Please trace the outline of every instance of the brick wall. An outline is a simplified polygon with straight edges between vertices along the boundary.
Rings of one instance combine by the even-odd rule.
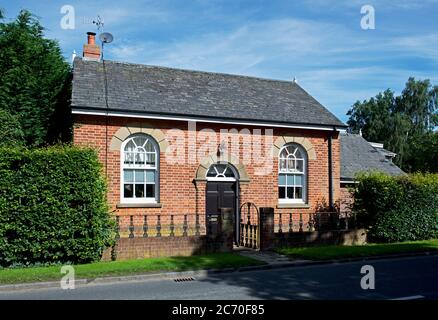
[[[219,239],[214,239],[202,234],[202,236],[172,237],[168,236],[164,237],[151,237],[145,238],[141,237],[135,238],[119,238],[114,248],[109,248],[105,250],[103,255],[102,260],[106,261],[113,260],[119,260],[162,257],[173,256],[189,256],[197,254],[202,254],[218,252],[226,252],[231,250],[232,242],[224,242]]]
[[[332,230],[308,232],[280,233],[275,233],[272,247],[301,246],[324,245],[364,245],[367,241],[367,234],[365,229],[354,229],[350,230]]]
[[[141,226],[145,215],[150,216],[150,220],[156,219],[157,215],[161,215],[164,225],[170,215],[199,214],[202,225],[205,220],[205,183],[193,183],[199,163],[187,163],[171,164],[167,163],[165,153],[160,151],[160,199],[161,207],[155,208],[117,208],[120,198],[120,151],[111,151],[109,146],[107,156],[105,145],[110,143],[115,133],[122,127],[137,123],[160,129],[164,134],[168,134],[170,129],[177,129],[187,132],[187,122],[111,117],[106,128],[104,117],[87,115],[75,115],[74,134],[74,143],[78,145],[96,147],[103,165],[107,165],[109,189],[108,200],[115,214],[119,217],[121,227],[129,227],[131,215],[136,225]],[[272,163],[270,173],[266,175],[256,175],[257,165],[250,164],[246,165],[246,170],[250,179],[250,183],[240,184],[240,203],[253,202],[259,207],[274,207],[277,212],[288,213],[292,211],[296,213],[303,213],[304,219],[311,213],[315,212],[319,206],[328,206],[328,132],[324,131],[273,128],[273,140],[281,136],[293,136],[306,138],[311,142],[316,154],[316,160],[308,159],[308,200],[309,208],[299,208],[287,209],[277,208],[278,202],[278,158],[274,157]],[[340,168],[340,155],[339,140],[336,136],[333,140],[333,176],[334,200],[338,202],[341,195],[339,186]],[[220,129],[230,129],[234,128],[239,131],[247,127],[250,131],[257,129],[264,131],[265,127],[248,127],[219,124],[197,123],[197,134],[201,129],[212,128],[219,139]],[[240,154],[234,155],[243,160],[251,147],[245,139],[240,139]],[[272,145],[265,145],[263,138],[261,144],[261,150],[271,150]],[[204,142],[198,140],[196,146],[198,150],[206,146]],[[190,153],[186,143],[185,157]],[[229,144],[236,135],[230,134]]]

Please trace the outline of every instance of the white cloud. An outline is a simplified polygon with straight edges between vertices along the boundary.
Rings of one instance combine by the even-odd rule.
[[[393,54],[412,56],[418,54],[437,59],[438,55],[435,35],[416,37],[385,38],[377,35],[375,41],[359,36],[356,31],[338,24],[299,19],[277,19],[257,22],[248,22],[230,31],[218,32],[207,32],[199,36],[166,42],[152,42],[142,43],[125,41],[121,44],[111,47],[111,52],[116,60],[199,70],[222,72],[291,80],[296,75],[299,83],[324,105],[345,120],[344,116],[349,107],[357,100],[366,99],[388,88],[396,89],[402,87],[407,78],[412,75],[422,78],[430,78],[429,74],[419,73],[412,69],[392,67],[388,64]]]
[[[75,1],[77,21],[76,30],[61,30],[59,24],[61,3],[56,1],[34,1],[31,10],[43,18],[44,25],[49,28],[48,37],[58,39],[68,58],[74,48],[79,56],[86,38],[84,32],[97,29],[89,22],[99,14],[105,19],[105,30],[114,33],[115,41],[106,47],[105,56],[115,60],[209,71],[213,71],[290,80],[296,75],[300,84],[322,103],[341,117],[355,100],[368,98],[387,88],[400,90],[409,76],[431,79],[434,84],[438,83],[436,66],[438,66],[438,34],[433,29],[424,27],[436,25],[432,14],[438,0],[378,0],[340,0],[335,2],[326,0],[312,0],[269,5],[258,3],[251,5],[235,2],[226,4],[222,1],[207,0],[185,1],[129,0],[116,2],[111,0]],[[378,28],[370,32],[359,29],[360,7],[365,4],[375,5]],[[16,0],[11,7],[17,8],[23,0]],[[8,15],[15,14],[13,10],[6,7]],[[82,23],[85,17],[89,24]]]
[[[400,50],[406,51],[410,53],[414,53],[417,57],[418,56],[434,59],[438,61],[438,33],[433,33],[431,34],[419,35],[402,37],[394,38],[391,42],[391,44]]]
[[[308,0],[303,2],[303,4],[317,11],[321,11],[322,9],[331,10],[342,10],[342,8],[358,8],[358,12],[363,5],[373,5],[376,9],[388,11],[396,9],[407,10],[414,10],[423,8],[428,6],[432,6],[438,3],[438,0],[372,0],[339,0],[335,1],[325,0]]]
[[[232,31],[207,33],[195,38],[188,38],[178,41],[149,43],[141,45],[132,42],[114,46],[113,54],[116,59],[126,60],[126,52],[138,52],[138,57],[129,56],[136,62],[169,66],[235,73],[244,72],[251,73],[250,69],[264,62],[275,60],[299,64],[299,60],[309,62],[309,57],[327,57],[336,55],[352,49],[345,44],[352,38],[347,31],[336,25],[304,20],[290,19],[284,19],[245,24]],[[344,37],[339,37],[340,32]]]
[[[320,18],[298,19],[291,14],[288,18],[256,18],[253,9],[231,14],[222,8],[222,4],[201,1],[204,6],[197,12],[189,10],[181,12],[169,4],[152,1],[117,3],[109,5],[99,0],[77,6],[77,17],[93,12],[105,18],[105,31],[114,32],[115,41],[106,48],[106,57],[122,61],[200,70],[221,72],[290,80],[296,75],[300,84],[321,102],[339,116],[343,115],[351,104],[358,99],[365,99],[389,87],[396,89],[401,88],[409,75],[430,79],[436,70],[431,70],[430,74],[415,72],[414,67],[395,63],[393,57],[412,59],[422,57],[433,63],[438,61],[438,34],[425,32],[414,28],[400,31],[398,37],[382,29],[378,29],[374,33],[361,31],[341,18]],[[361,1],[340,1],[335,4],[331,1],[313,0],[302,4],[320,14],[327,10],[333,14],[337,9],[342,16],[356,14],[359,22]],[[385,2],[369,0],[365,3],[375,4],[377,13],[385,11],[389,14],[395,8],[402,10],[413,9],[433,4],[438,0]],[[90,30],[90,25],[79,25],[77,34],[66,37],[66,31],[59,32],[60,45],[72,47],[80,54],[80,49],[85,40],[84,32]],[[191,18],[196,22],[186,29],[183,24]],[[180,32],[170,32],[172,27],[184,30]]]

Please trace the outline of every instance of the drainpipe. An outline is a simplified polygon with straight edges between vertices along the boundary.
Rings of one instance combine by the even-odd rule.
[[[328,180],[329,192],[329,208],[332,213],[334,211],[333,192],[333,179],[332,150],[332,138],[336,128],[334,128],[334,131],[329,134],[328,141],[328,176],[329,182]]]

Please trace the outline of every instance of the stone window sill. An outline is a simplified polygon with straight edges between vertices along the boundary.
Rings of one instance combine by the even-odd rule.
[[[287,208],[302,209],[309,209],[310,207],[310,205],[309,204],[299,203],[278,203],[276,207],[279,209]]]
[[[116,208],[161,208],[163,204],[159,203],[118,203],[116,206]]]

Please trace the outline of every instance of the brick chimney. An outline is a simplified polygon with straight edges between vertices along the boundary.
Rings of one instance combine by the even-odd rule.
[[[92,32],[87,32],[87,44],[84,44],[83,51],[83,59],[85,60],[100,61],[100,46],[95,43],[95,39],[96,33]]]

